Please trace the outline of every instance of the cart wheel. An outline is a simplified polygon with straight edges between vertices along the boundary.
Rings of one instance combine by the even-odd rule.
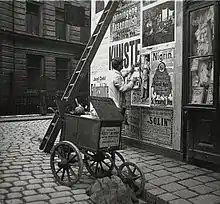
[[[55,145],[52,151],[52,153],[50,159],[50,163],[52,171],[53,174],[55,178],[60,184],[68,186],[71,186],[79,180],[81,176],[83,169],[83,161],[80,153],[78,149],[75,145],[70,142],[66,141],[62,141]]]
[[[135,191],[136,196],[138,196],[143,192],[145,184],[145,178],[143,173],[139,167],[135,164],[130,162],[124,162],[119,168],[119,176],[122,180],[124,183],[128,184],[131,189]]]
[[[117,151],[112,151],[111,154],[113,161],[115,165],[115,166],[117,170],[119,165],[120,167],[125,161],[125,160],[121,153]]]
[[[111,175],[111,173],[114,167],[114,163],[109,153],[100,151],[100,152],[93,153],[95,152],[86,151],[85,153],[84,160],[85,165],[88,171],[93,177],[98,178],[103,178],[103,177]]]

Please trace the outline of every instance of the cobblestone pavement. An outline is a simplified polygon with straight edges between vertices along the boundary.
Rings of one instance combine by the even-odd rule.
[[[53,204],[60,203],[72,203],[85,204],[89,203],[89,197],[85,194],[85,190],[89,185],[95,181],[85,170],[79,182],[71,188],[59,185],[55,182],[50,166],[50,155],[44,153],[39,150],[39,138],[42,138],[49,124],[50,120],[42,120],[36,121],[26,121],[18,122],[0,123],[0,177],[0,203],[4,203],[17,204],[22,203],[34,204],[49,203]]]
[[[85,194],[85,190],[94,180],[88,173],[85,167],[79,183],[76,184],[71,188],[59,185],[54,180],[50,167],[50,155],[47,155],[39,150],[39,138],[42,138],[49,124],[50,120],[36,120],[34,121],[0,122],[0,201],[4,204],[28,203],[34,204],[49,203],[53,204],[58,203],[74,203],[83,204],[90,203],[89,197]],[[132,147],[129,147],[121,151],[125,159],[135,163],[142,168],[146,179],[144,199],[148,201],[143,203],[156,203],[160,204],[164,203],[179,204],[188,204],[192,203],[197,204],[220,204],[220,173],[216,172],[178,161],[156,154]]]

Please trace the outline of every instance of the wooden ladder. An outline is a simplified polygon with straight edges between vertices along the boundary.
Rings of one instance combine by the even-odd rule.
[[[75,70],[72,75],[61,99],[61,103],[65,104],[69,101],[68,100],[72,99],[77,96],[77,94],[79,91],[82,81],[83,83],[83,78],[87,75],[90,66],[105,34],[108,28],[114,14],[120,2],[120,0],[116,1],[109,1],[104,10],[96,27],[85,48],[77,65]],[[61,130],[62,126],[63,117],[59,114],[55,114],[51,122],[41,143],[39,149],[45,151],[43,152],[49,153],[51,150],[57,137],[60,130]]]

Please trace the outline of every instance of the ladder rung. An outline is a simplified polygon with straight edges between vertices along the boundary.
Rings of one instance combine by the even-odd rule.
[[[56,123],[51,123],[52,126],[55,126]]]
[[[105,13],[109,12],[109,9],[108,9],[103,12]]]
[[[65,98],[64,96],[64,100],[68,99],[67,95]]]
[[[69,86],[74,86],[74,84],[70,84]]]
[[[80,61],[85,61],[87,59],[85,58],[84,58]]]
[[[87,46],[87,49],[91,49],[93,47],[91,46]]]
[[[103,21],[101,22],[99,22],[98,25],[101,25],[105,22]]]
[[[95,37],[100,33],[98,32],[94,34],[93,33],[93,37]]]

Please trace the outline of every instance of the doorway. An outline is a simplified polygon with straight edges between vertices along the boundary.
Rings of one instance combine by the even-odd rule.
[[[219,59],[220,54],[219,49],[219,1],[187,1],[185,4],[185,14],[184,33],[184,57],[183,64],[184,62],[183,79],[183,136],[185,143],[186,157],[187,161],[197,160],[209,162],[216,164],[220,164],[220,137],[219,94]]]

